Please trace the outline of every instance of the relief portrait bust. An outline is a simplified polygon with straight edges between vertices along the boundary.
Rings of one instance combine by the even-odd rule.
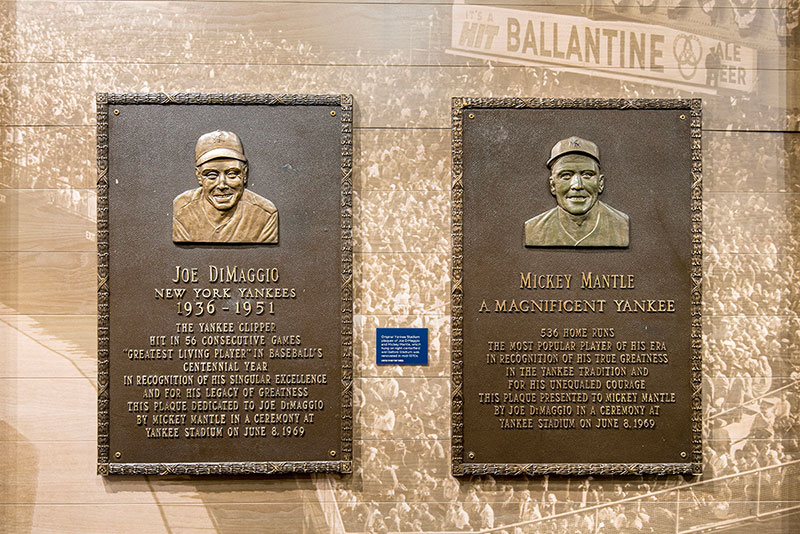
[[[203,134],[197,141],[195,151],[195,174],[199,187],[185,191],[173,200],[173,243],[278,243],[278,210],[271,201],[247,189],[248,175],[248,164],[240,137],[232,132],[220,130]]]
[[[599,197],[605,186],[604,176],[601,172],[599,149],[595,143],[573,136],[557,142],[551,149],[551,155],[546,165],[550,169],[549,188],[557,203],[555,207],[526,221],[524,226],[526,247],[627,247],[629,243],[629,217],[624,213],[600,201]]]

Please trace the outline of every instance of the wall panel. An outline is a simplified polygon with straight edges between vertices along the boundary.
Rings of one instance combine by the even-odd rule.
[[[636,68],[601,74],[590,69],[515,65],[451,55],[452,3],[444,0],[343,2],[338,0],[251,2],[225,1],[0,2],[0,347],[0,529],[11,533],[370,532],[452,531],[466,518],[468,532],[544,517],[521,532],[611,530],[616,517],[626,518],[613,528],[675,532],[731,520],[745,529],[757,528],[756,514],[776,512],[757,527],[775,533],[796,531],[797,517],[785,513],[800,506],[797,427],[800,410],[800,326],[796,277],[800,205],[800,119],[797,2],[757,0],[752,10],[740,2],[635,2],[560,0],[483,0],[483,5],[662,26],[759,49],[754,93],[740,93],[662,85],[640,79]],[[354,397],[355,411],[354,474],[347,476],[247,478],[131,477],[102,478],[94,474],[96,419],[95,93],[106,91],[352,93],[355,98],[354,131]],[[450,97],[463,95],[619,98],[704,97],[704,473],[703,477],[455,478],[450,476],[449,398],[450,392]],[[429,328],[429,366],[378,366],[375,362],[376,327]],[[678,79],[681,66],[667,53],[664,67]]]
[[[518,66],[481,67],[477,66],[291,65],[228,64],[223,65],[154,63],[140,64],[102,63],[42,63],[14,63],[8,74],[8,84],[18,90],[9,98],[11,124],[69,126],[93,124],[95,109],[94,92],[219,92],[222,84],[229,92],[312,93],[351,93],[355,96],[356,126],[382,127],[448,128],[451,96],[486,96],[595,97],[622,98],[626,97],[665,98],[702,96],[691,91],[650,86],[643,90],[593,74],[587,76],[568,72],[553,74],[548,71]],[[738,99],[733,101],[737,113],[732,113],[729,99],[709,99],[704,106],[704,128],[714,130],[797,131],[796,118],[781,100],[782,92],[776,88],[798,83],[798,70],[764,70],[762,76],[774,80],[771,91],[764,91],[760,99]],[[636,76],[623,68],[614,74]],[[772,108],[763,101],[777,101]],[[395,91],[396,87],[405,87],[404,92]]]

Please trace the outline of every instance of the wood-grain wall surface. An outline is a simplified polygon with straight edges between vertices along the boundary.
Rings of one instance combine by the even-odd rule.
[[[632,498],[620,505],[506,532],[674,532],[728,520],[757,521],[756,516],[800,506],[797,463],[751,475],[743,472],[800,459],[800,328],[797,262],[800,243],[800,153],[797,0],[756,0],[752,10],[741,1],[487,0],[481,4],[578,16],[605,10],[607,20],[648,21],[760,49],[755,92],[718,94],[608,78],[593,71],[492,64],[449,53],[452,4],[445,1],[172,2],[44,1],[0,2],[0,502],[0,531],[12,533],[182,533],[450,531],[466,517],[470,531]],[[355,98],[355,463],[352,476],[218,478],[100,477],[95,474],[96,434],[95,92],[158,92],[352,93]],[[676,477],[453,479],[449,474],[449,331],[450,99],[451,95],[577,97],[704,97],[704,347],[705,475],[689,481]],[[383,325],[430,328],[430,365],[423,367],[375,366],[375,328]],[[797,531],[797,516],[779,513],[766,523],[773,532]],[[666,55],[665,70],[679,69],[672,54]],[[667,490],[704,479],[710,482],[682,490]],[[638,77],[636,69],[617,69],[619,74]]]

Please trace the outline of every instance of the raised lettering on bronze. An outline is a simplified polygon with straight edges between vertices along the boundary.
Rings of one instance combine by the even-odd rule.
[[[700,350],[699,163],[700,101],[579,101],[454,98],[453,113],[453,399],[453,474],[545,474],[697,473],[700,468]]]
[[[351,253],[350,206],[350,96],[192,95],[147,95],[99,95],[99,311],[99,473],[104,474],[224,474],[351,471],[352,276]]]

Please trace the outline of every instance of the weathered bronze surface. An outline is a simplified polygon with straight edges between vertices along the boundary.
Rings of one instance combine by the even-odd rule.
[[[344,95],[229,95],[99,94],[98,99],[98,315],[99,319],[98,472],[102,474],[225,474],[352,471],[352,97]],[[281,212],[280,237],[278,241],[278,206]],[[200,188],[185,190],[195,179]]]
[[[701,168],[700,145],[701,111],[700,100],[593,100],[458,98],[453,100],[452,417],[452,468],[455,475],[490,474],[517,475],[556,474],[698,473],[701,468],[701,402],[700,397]]]

